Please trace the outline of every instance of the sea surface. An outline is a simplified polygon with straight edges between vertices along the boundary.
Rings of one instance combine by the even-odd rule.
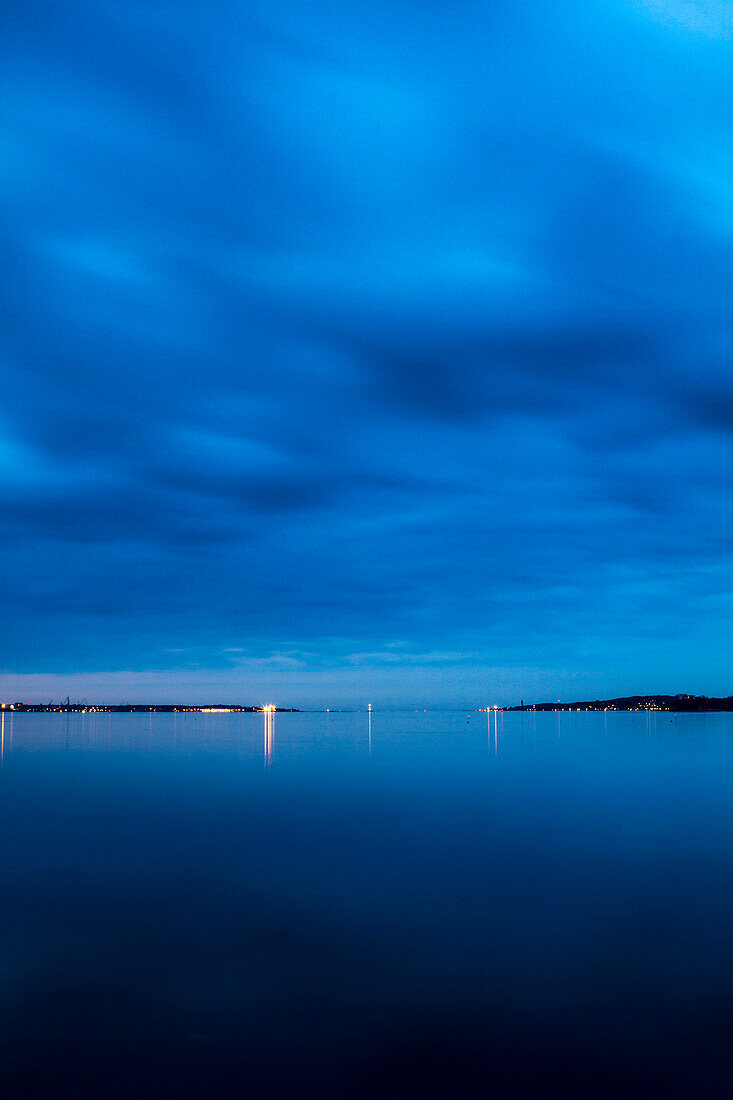
[[[2,720],[0,775],[0,1062],[4,1096],[520,1096],[618,1096],[632,1088],[647,1096],[730,1096],[733,1088],[733,718],[731,714],[375,712],[305,714],[250,715],[9,715]]]

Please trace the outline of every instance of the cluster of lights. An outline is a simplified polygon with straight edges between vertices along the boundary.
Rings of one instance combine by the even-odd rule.
[[[90,705],[80,706],[76,704],[69,706],[61,705],[24,704],[20,703],[10,704],[0,703],[0,709],[4,710],[15,711],[17,707],[21,711],[48,713],[65,713],[69,712],[80,713],[101,713],[106,712],[109,708]]]
[[[630,708],[618,708],[614,706],[597,707],[593,706],[579,707],[574,708],[569,706],[544,707],[538,708],[543,711],[556,711],[597,712],[618,711],[618,710],[634,712],[641,711],[647,712],[654,711],[662,712],[663,711],[668,712],[670,708],[667,706],[661,706],[658,704],[646,704],[646,705]],[[534,705],[525,709],[535,712],[539,709]]]

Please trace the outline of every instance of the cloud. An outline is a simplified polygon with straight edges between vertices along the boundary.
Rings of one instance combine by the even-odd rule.
[[[292,650],[324,689],[362,659],[372,685],[409,697],[434,681],[450,696],[450,672],[466,692],[489,667],[515,685],[529,668],[605,693],[610,666],[635,676],[634,655],[644,654],[651,688],[681,670],[690,644],[711,657],[709,680],[667,687],[726,692],[722,663],[730,595],[730,350],[731,221],[723,143],[731,125],[722,7],[598,2],[577,10],[539,3],[528,20],[511,4],[430,5],[322,3],[178,5],[156,0],[147,5],[11,5],[4,32],[1,304],[0,504],[4,527],[0,592],[6,626],[0,664],[14,675],[167,670],[183,685],[193,654],[211,684],[239,649],[253,662]],[[405,660],[376,659],[398,640]],[[449,656],[470,653],[466,670]]]
[[[728,5],[720,0],[657,0],[643,0],[641,7],[657,19],[663,25],[672,29],[716,39],[729,40],[733,35],[733,16]]]

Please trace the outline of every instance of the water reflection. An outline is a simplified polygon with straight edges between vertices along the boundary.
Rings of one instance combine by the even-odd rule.
[[[492,739],[492,712],[493,714],[493,743],[494,755],[498,756],[498,710],[496,706],[492,708],[487,708],[487,723],[489,751],[491,751]],[[502,713],[502,721],[503,719],[503,711]]]
[[[368,743],[369,753],[371,756],[372,746],[372,705],[368,703]]]
[[[79,1097],[93,1050],[95,1095],[201,1095],[233,1096],[245,1070],[249,1096],[272,1098],[316,1094],[302,1083],[328,1081],[317,1096],[438,1094],[724,1096],[733,1088],[728,1011],[733,980],[733,800],[733,714],[680,716],[669,732],[670,717],[644,714],[563,714],[557,741],[558,714],[488,712],[485,740],[477,714],[391,712],[380,702],[378,754],[365,762],[363,712],[334,714],[327,734],[322,712],[279,716],[277,766],[264,770],[273,758],[275,710],[227,715],[155,715],[138,715],[9,715],[0,724],[0,754],[9,747],[1,777],[1,941],[14,949],[0,1038],[5,1095],[62,1095]],[[498,766],[498,728],[508,725]]]
[[[264,723],[264,755],[265,767],[271,763],[274,744],[274,731],[275,709],[274,705],[267,705],[263,707]]]

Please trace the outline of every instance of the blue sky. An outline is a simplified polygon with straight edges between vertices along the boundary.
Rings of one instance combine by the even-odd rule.
[[[0,197],[3,239],[0,418],[1,606],[0,697],[216,698],[297,705],[340,703],[476,703],[647,691],[731,692],[733,482],[732,257],[733,18],[728,4],[631,0],[535,3],[293,2],[22,2],[7,8],[2,39]]]

